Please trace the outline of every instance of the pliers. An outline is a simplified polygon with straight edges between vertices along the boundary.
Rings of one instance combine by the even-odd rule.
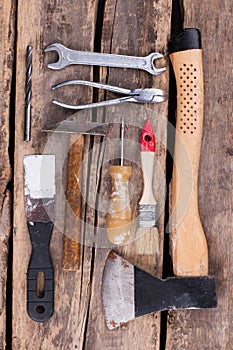
[[[105,101],[98,102],[81,105],[71,105],[55,100],[52,101],[53,103],[62,107],[77,110],[85,109],[104,106],[114,105],[119,104],[125,102],[148,103],[157,103],[165,101],[167,98],[167,94],[163,91],[159,89],[150,88],[140,89],[136,89],[132,90],[100,83],[93,82],[81,80],[70,80],[55,85],[51,88],[54,90],[61,87],[68,85],[73,85],[75,84],[88,86],[92,87],[107,90],[116,93],[126,95],[125,97],[122,97]]]

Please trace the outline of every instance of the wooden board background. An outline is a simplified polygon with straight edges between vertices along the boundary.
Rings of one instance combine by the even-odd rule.
[[[51,320],[43,324],[34,323],[28,316],[26,310],[26,274],[30,253],[30,243],[26,226],[23,191],[23,155],[56,151],[59,165],[63,165],[65,176],[65,159],[70,142],[69,137],[61,135],[51,143],[51,148],[47,148],[49,137],[40,131],[44,126],[63,119],[73,114],[51,104],[54,93],[49,89],[53,84],[71,78],[95,80],[125,87],[158,87],[168,91],[168,73],[158,77],[152,77],[145,72],[111,69],[93,69],[89,67],[70,67],[62,71],[51,71],[46,68],[46,64],[54,59],[55,55],[44,55],[43,51],[46,46],[54,42],[61,42],[71,48],[142,56],[154,51],[161,51],[165,56],[163,63],[168,67],[167,44],[170,33],[171,0],[137,1],[78,1],[34,0],[30,1],[30,14],[27,2],[20,0],[14,2],[2,0],[0,37],[2,42],[0,62],[2,103],[1,107],[1,156],[0,203],[1,207],[0,236],[0,289],[1,293],[0,316],[0,349],[4,349],[7,341],[7,348],[20,349],[173,349],[177,350],[232,349],[232,249],[232,135],[232,20],[233,8],[230,0],[206,2],[184,0],[185,27],[198,27],[202,33],[205,91],[205,115],[199,187],[199,200],[201,219],[208,239],[210,273],[217,277],[218,306],[216,310],[197,310],[168,312],[167,324],[161,321],[159,313],[143,317],[115,331],[106,330],[101,300],[101,278],[105,259],[109,250],[104,237],[106,207],[110,186],[108,163],[116,164],[119,126],[112,127],[107,139],[85,137],[84,156],[93,163],[85,162],[83,167],[84,181],[82,190],[88,204],[83,215],[89,225],[82,233],[87,244],[82,247],[82,262],[79,272],[65,272],[61,270],[61,258],[64,200],[64,181],[61,169],[57,169],[57,220],[51,244],[51,250],[55,271],[55,312]],[[142,188],[137,145],[132,140],[138,140],[140,130],[146,117],[150,116],[158,140],[157,157],[154,191],[162,207],[164,197],[156,182],[164,182],[166,131],[167,103],[155,106],[122,106],[85,114],[85,118],[118,122],[124,114],[126,125],[126,138],[130,145],[126,152],[126,165],[133,159],[133,173],[130,183],[131,203],[134,216]],[[151,273],[161,276],[163,263],[162,254],[164,225],[162,214],[158,230],[152,230],[142,238],[118,250],[123,256]],[[8,334],[6,339],[6,310],[9,316],[12,308],[6,302],[7,259],[8,241],[11,230],[11,170],[8,145],[12,153],[12,132],[9,140],[9,125],[15,127],[14,183],[13,224],[13,288],[12,337]],[[24,109],[25,56],[27,44],[33,45],[33,57],[32,142],[23,143]],[[112,97],[76,87],[67,87],[56,92],[56,97],[71,102],[82,103]],[[108,145],[116,138],[114,152]],[[92,247],[88,243],[88,237],[96,242]],[[163,339],[167,337],[166,345],[160,341],[161,334]],[[16,92],[11,79],[16,79]],[[16,73],[12,67],[15,57]],[[96,200],[97,189],[101,198]],[[89,153],[91,146],[95,151]],[[14,97],[16,104],[14,112]]]
[[[10,117],[11,109],[10,111],[11,92],[13,88],[14,47],[15,33],[15,5],[14,1],[2,1],[1,3],[0,20],[1,18],[0,37],[1,46],[0,53],[0,72],[1,70],[0,85],[1,100],[0,111],[0,155],[1,159],[0,166],[0,239],[0,349],[4,349],[6,342],[6,286],[7,280],[9,241],[12,228],[12,193],[10,188],[12,188],[11,177],[12,175],[10,161],[10,156],[8,152],[10,132],[9,131],[11,118]]]

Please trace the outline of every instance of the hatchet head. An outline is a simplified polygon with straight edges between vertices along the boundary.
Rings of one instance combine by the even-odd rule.
[[[107,326],[110,330],[122,325],[128,321],[143,315],[165,310],[174,309],[185,309],[212,308],[217,306],[215,279],[207,276],[201,277],[171,277],[165,280],[160,279],[140,269],[118,255],[112,251],[108,256],[106,262],[103,275],[102,290],[102,296],[105,313],[106,322]]]

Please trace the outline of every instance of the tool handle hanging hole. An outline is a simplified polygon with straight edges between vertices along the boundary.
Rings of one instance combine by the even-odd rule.
[[[147,136],[146,134],[144,138],[146,142],[150,142],[152,139],[152,138],[148,133]]]
[[[38,305],[36,309],[37,313],[42,314],[46,311],[45,310],[44,306],[40,305]]]

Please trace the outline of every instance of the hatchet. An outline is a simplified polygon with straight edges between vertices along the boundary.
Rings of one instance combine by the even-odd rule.
[[[102,294],[107,326],[111,330],[136,317],[153,312],[171,309],[208,308],[216,307],[217,303],[215,279],[208,276],[208,255],[206,239],[200,220],[198,208],[198,169],[200,156],[203,116],[203,80],[201,44],[199,31],[195,29],[185,29],[170,40],[169,45],[170,57],[175,73],[177,88],[177,114],[172,191],[172,204],[173,208],[172,221],[171,246],[174,274],[176,276],[163,280],[149,274],[133,265],[113,252],[107,258],[103,275]]]

